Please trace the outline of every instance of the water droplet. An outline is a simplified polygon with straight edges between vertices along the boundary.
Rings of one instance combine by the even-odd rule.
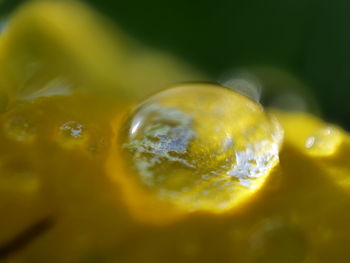
[[[85,143],[87,139],[86,133],[86,129],[84,125],[78,122],[74,121],[69,121],[62,124],[59,128],[59,130],[60,140],[63,145],[68,147],[72,146],[81,145],[85,144]]]
[[[73,121],[70,121],[65,123],[59,128],[64,136],[71,138],[78,139],[82,137],[83,136],[84,126],[81,124],[77,122]]]
[[[191,210],[224,210],[229,208],[242,197],[247,195],[260,186],[270,171],[278,162],[279,145],[283,134],[278,124],[273,121],[263,110],[261,106],[250,99],[228,89],[212,85],[201,85],[185,85],[163,91],[155,95],[144,102],[137,108],[127,120],[121,133],[121,147],[125,158],[129,176],[134,176],[142,187],[162,200],[169,200],[179,207]]]
[[[15,115],[17,116],[11,116],[4,124],[4,131],[7,137],[10,139],[20,142],[31,142],[35,139],[36,135],[36,128],[32,122],[23,116],[19,115]]]
[[[305,148],[309,150],[307,151],[315,155],[328,155],[333,153],[339,145],[341,141],[341,136],[340,131],[333,127],[327,126],[318,130],[312,135],[308,137],[305,141]]]

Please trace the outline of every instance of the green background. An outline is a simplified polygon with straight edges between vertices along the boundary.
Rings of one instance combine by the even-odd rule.
[[[157,0],[140,1],[134,0],[123,1],[113,0],[86,0],[90,4],[117,23],[131,35],[151,46],[169,51],[192,63],[216,79],[223,73],[229,69],[263,66],[272,67],[288,74],[302,84],[318,103],[322,117],[329,121],[339,124],[350,130],[350,108],[349,104],[350,82],[350,1],[344,0],[264,0],[223,0],[209,1],[169,0],[165,1]],[[293,82],[278,80],[275,85],[285,92],[294,92]],[[2,14],[7,13],[21,1],[16,0],[2,1],[1,10]],[[309,97],[297,91],[310,104]],[[264,100],[269,102],[269,96],[265,96]],[[268,86],[265,93],[269,94]]]

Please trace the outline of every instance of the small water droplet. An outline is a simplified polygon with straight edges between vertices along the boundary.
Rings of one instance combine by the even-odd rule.
[[[309,152],[316,155],[327,155],[332,153],[335,151],[341,140],[341,136],[340,131],[333,127],[328,126],[322,128],[318,130],[313,134],[308,137],[305,141],[305,147],[308,151]]]
[[[82,137],[83,135],[84,129],[85,129],[83,125],[77,122],[73,121],[70,121],[65,123],[59,128],[64,136],[71,138],[78,139]]]
[[[60,139],[61,143],[66,146],[68,146],[83,145],[86,141],[87,140],[86,129],[84,125],[76,121],[68,121],[63,124],[59,127]]]
[[[4,124],[4,131],[7,137],[10,139],[20,142],[31,142],[35,139],[36,135],[36,128],[34,124],[29,120],[23,116],[19,115],[15,115],[17,116],[11,116]]]

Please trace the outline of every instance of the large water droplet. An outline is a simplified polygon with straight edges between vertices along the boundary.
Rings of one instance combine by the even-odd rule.
[[[19,142],[30,142],[34,140],[36,136],[36,127],[30,120],[23,116],[19,115],[14,115],[16,116],[11,116],[4,124],[3,128],[5,133],[8,138]]]
[[[212,85],[195,85],[191,84],[169,89],[155,95],[141,104],[127,120],[121,134],[121,147],[126,160],[126,166],[130,174],[146,192],[154,194],[156,198],[163,200],[170,201],[179,207],[190,210],[202,209],[219,211],[230,208],[236,202],[259,187],[271,170],[278,162],[279,145],[282,137],[282,132],[279,126],[267,116],[260,105],[241,95],[228,89]]]
[[[315,155],[327,155],[331,154],[335,151],[341,140],[341,136],[340,131],[335,128],[336,127],[327,126],[318,130],[313,134],[308,137],[305,142],[305,148],[311,153]]]

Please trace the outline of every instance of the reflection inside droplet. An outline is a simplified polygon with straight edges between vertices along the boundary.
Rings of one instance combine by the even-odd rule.
[[[193,210],[202,209],[221,210],[229,208],[234,203],[260,185],[269,172],[278,163],[278,153],[282,132],[277,124],[266,115],[260,105],[239,94],[224,88],[208,85],[183,86],[172,88],[155,95],[140,105],[127,120],[121,135],[121,148],[126,159],[126,165],[130,175],[136,178],[140,186],[160,200],[170,201],[183,208]]]

